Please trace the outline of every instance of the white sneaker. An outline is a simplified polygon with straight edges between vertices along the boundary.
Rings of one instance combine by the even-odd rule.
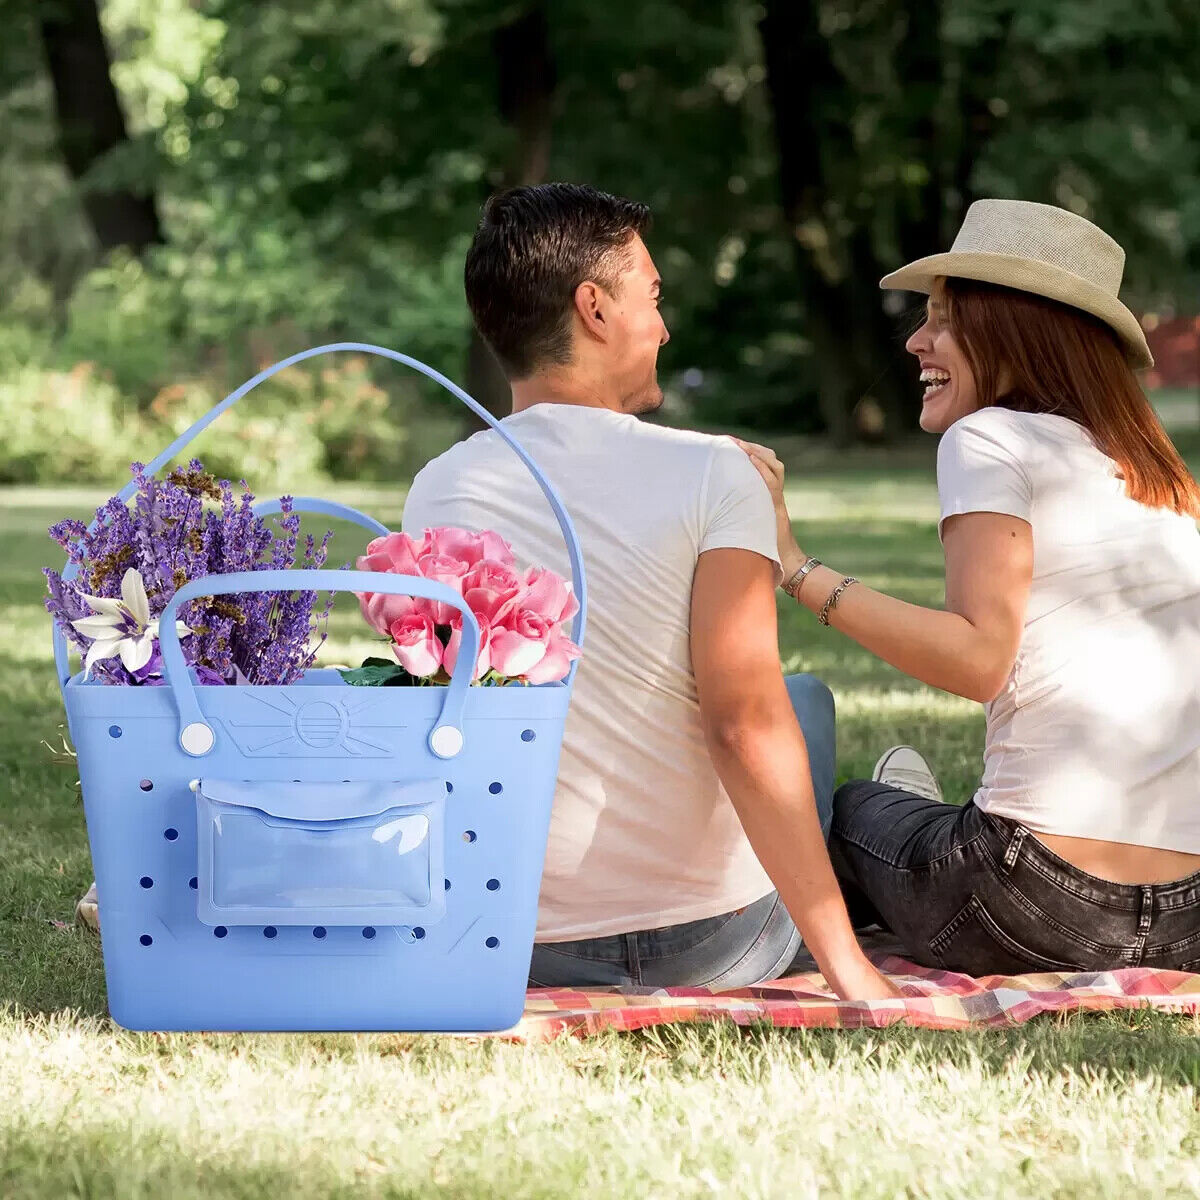
[[[943,802],[943,795],[937,780],[929,765],[920,753],[910,746],[900,745],[888,749],[876,763],[872,777],[876,781],[882,782],[907,792],[939,802]]]
[[[99,914],[96,882],[93,882],[87,892],[78,902],[75,909],[75,919],[95,932],[99,932]]]

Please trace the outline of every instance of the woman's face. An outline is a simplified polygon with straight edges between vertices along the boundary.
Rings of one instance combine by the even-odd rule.
[[[919,424],[928,433],[942,433],[959,419],[976,410],[979,404],[975,379],[967,360],[949,327],[943,284],[939,278],[929,298],[925,321],[906,342],[906,350],[917,358],[920,368],[920,380],[924,388],[923,401]]]

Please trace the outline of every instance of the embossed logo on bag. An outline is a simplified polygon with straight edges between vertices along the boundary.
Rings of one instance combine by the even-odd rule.
[[[407,727],[384,710],[373,695],[353,701],[295,698],[295,689],[259,689],[253,694],[229,688],[222,698],[228,701],[222,723],[242,753],[249,757],[335,757],[376,758],[394,755],[398,735]]]
[[[295,731],[300,740],[314,749],[323,749],[342,744],[349,725],[348,716],[339,706],[327,701],[314,701],[303,705],[295,714]]]

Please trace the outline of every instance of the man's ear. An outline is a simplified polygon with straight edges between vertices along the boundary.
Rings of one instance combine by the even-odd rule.
[[[584,281],[576,288],[574,296],[575,309],[586,333],[598,341],[607,342],[610,330],[606,317],[609,298],[602,288],[592,281]]]

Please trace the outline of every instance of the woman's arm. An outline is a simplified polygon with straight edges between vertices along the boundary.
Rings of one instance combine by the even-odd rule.
[[[946,568],[946,610],[935,610],[898,600],[858,583],[846,590],[830,613],[830,624],[897,669],[932,686],[982,703],[994,699],[1008,679],[1020,642],[1032,576],[1033,548],[1031,525],[1023,519],[998,513],[978,512],[949,517],[942,528]],[[783,495],[783,466],[768,448],[742,443],[770,489],[776,508],[780,554],[786,581],[807,558],[794,539]],[[847,572],[822,565],[809,572],[799,590],[799,601],[816,614]]]

